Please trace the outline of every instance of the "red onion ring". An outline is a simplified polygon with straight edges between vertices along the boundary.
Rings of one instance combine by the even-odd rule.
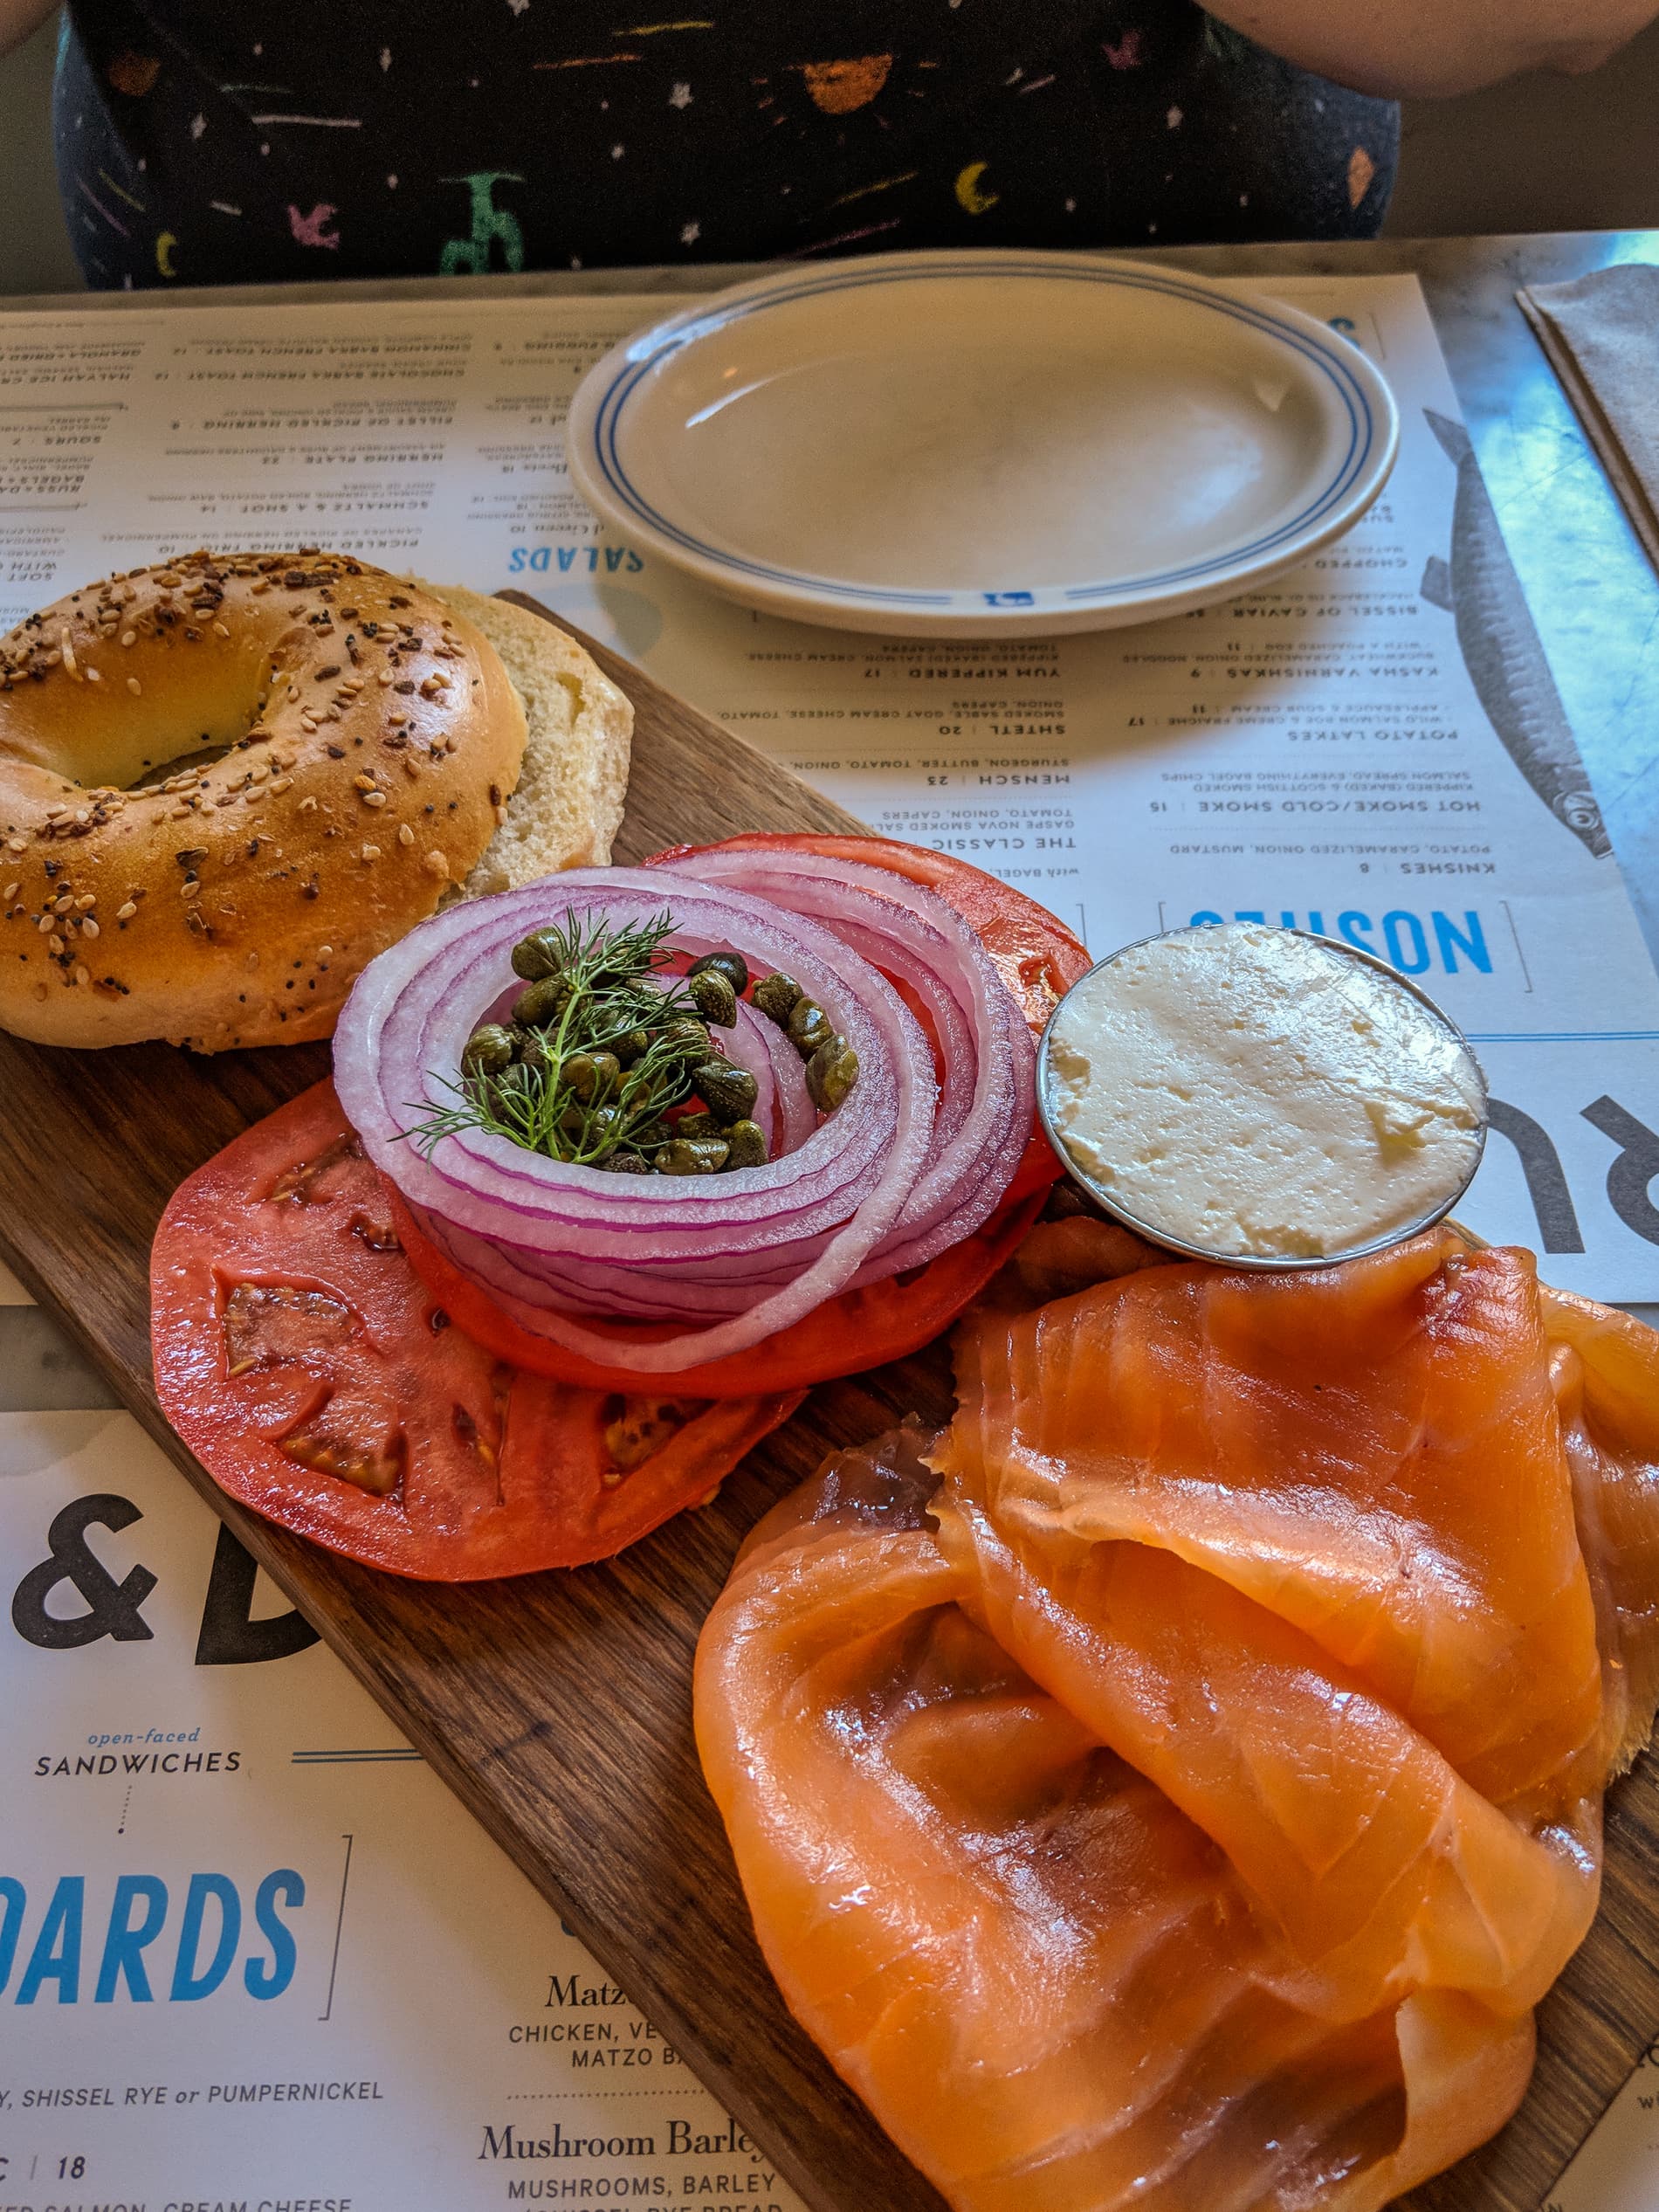
[[[819,916],[869,960],[916,990],[927,1005],[940,1042],[943,1088],[929,1167],[899,1220],[908,1239],[903,1248],[887,1248],[859,1274],[861,1283],[923,1264],[981,1227],[996,1209],[1029,1135],[1035,1110],[1035,1061],[1023,1017],[974,930],[933,892],[872,865],[777,849],[707,851],[692,858],[656,863],[663,872],[747,889],[793,913]]]
[[[582,1315],[678,1326],[676,1336],[629,1347],[630,1366],[664,1378],[757,1343],[848,1288],[918,1265],[983,1223],[1001,1200],[1031,1128],[1034,1051],[1024,1023],[973,931],[932,894],[858,864],[815,863],[816,898],[789,868],[664,868],[572,872],[521,891],[444,909],[382,955],[360,977],[335,1032],[336,1087],[368,1154],[402,1194],[425,1234],[521,1325],[572,1352],[611,1365],[617,1340],[583,1327]],[[727,1052],[757,1078],[756,1112],[775,1149],[766,1166],[704,1178],[626,1177],[553,1161],[480,1130],[443,1136],[425,1154],[407,1139],[434,1108],[450,1104],[461,1052],[472,1030],[513,985],[509,954],[524,934],[574,913],[626,926],[668,906],[681,949],[738,949],[758,972],[783,968],[819,1003],[859,1057],[860,1077],[841,1107],[821,1120],[807,1095],[800,1058],[775,1027],[744,1003]],[[926,1035],[894,982],[913,996],[940,1043],[941,1086]],[[774,856],[704,855],[712,862]]]

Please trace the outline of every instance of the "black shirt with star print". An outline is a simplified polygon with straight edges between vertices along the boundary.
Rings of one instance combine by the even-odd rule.
[[[1291,68],[1181,0],[71,0],[54,104],[60,183],[88,282],[129,286],[768,258],[958,245],[1059,247],[1373,234],[1385,211],[1397,153],[1397,111]]]

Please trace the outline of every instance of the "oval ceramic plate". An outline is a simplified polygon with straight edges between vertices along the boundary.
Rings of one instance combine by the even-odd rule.
[[[602,520],[651,553],[748,605],[817,624],[905,634],[975,637],[1047,634],[1142,622],[1225,600],[1280,575],[1353,526],[1381,490],[1397,449],[1398,414],[1385,381],[1351,342],[1298,310],[1159,267],[1056,253],[904,253],[773,275],[731,290],[623,342],[589,370],[573,399],[567,436],[575,483]]]

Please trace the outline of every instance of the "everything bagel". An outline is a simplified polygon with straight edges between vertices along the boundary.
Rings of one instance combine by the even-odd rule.
[[[434,909],[448,885],[464,882],[501,822],[524,759],[526,714],[496,652],[472,624],[431,593],[353,559],[307,553],[192,556],[91,585],[29,618],[0,643],[0,1026],[41,1042],[96,1046],[162,1037],[204,1051],[325,1037],[361,967]]]

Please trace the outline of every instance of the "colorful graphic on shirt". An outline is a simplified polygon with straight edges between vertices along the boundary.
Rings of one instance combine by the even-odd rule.
[[[451,238],[444,246],[439,260],[439,274],[484,274],[491,268],[492,249],[500,247],[501,266],[511,272],[522,270],[525,260],[523,233],[517,217],[509,210],[494,206],[493,190],[498,183],[524,183],[525,178],[520,173],[497,170],[475,172],[463,177],[444,179],[449,183],[465,183],[471,190],[472,234],[468,238]]]
[[[802,64],[800,71],[814,104],[823,114],[837,115],[853,112],[872,101],[885,86],[895,57],[889,53],[857,59]]]
[[[953,188],[955,197],[966,211],[972,215],[981,215],[999,203],[1000,194],[984,192],[978,183],[989,164],[981,160],[967,164],[958,173]]]
[[[161,62],[156,56],[124,51],[114,56],[107,65],[107,79],[116,91],[129,98],[141,99],[151,91],[160,72]]]
[[[292,232],[297,243],[306,246],[338,250],[341,243],[338,231],[328,227],[337,210],[333,203],[322,203],[314,206],[309,214],[302,217],[299,209],[291,203],[287,210]]]

